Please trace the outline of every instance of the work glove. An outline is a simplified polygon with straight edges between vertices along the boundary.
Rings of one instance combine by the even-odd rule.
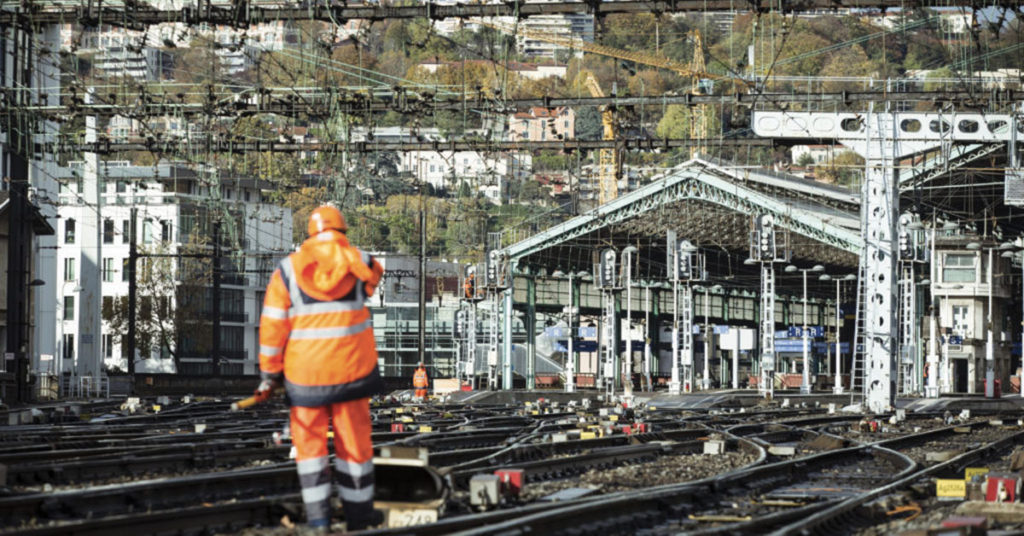
[[[259,385],[256,390],[254,394],[259,395],[267,395],[267,396],[275,390],[283,386],[280,380],[272,378],[264,378]]]

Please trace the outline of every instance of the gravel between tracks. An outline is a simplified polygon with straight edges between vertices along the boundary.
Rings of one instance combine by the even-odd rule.
[[[574,488],[585,488],[594,489],[599,494],[611,493],[661,485],[692,481],[720,474],[751,463],[756,459],[753,455],[739,452],[731,452],[718,455],[697,454],[662,456],[649,462],[606,469],[593,469],[573,478],[527,484],[522,491],[521,500],[529,502],[565,489]]]

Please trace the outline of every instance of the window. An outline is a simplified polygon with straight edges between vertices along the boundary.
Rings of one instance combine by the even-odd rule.
[[[970,311],[969,306],[963,305],[958,306],[954,305],[952,308],[952,328],[953,334],[963,337],[969,338],[973,335],[971,328],[969,315]]]
[[[75,351],[75,334],[64,334],[63,341],[63,359],[74,359]]]
[[[569,126],[569,121],[567,120],[565,120],[563,124],[564,125],[564,129],[568,130]]]
[[[76,277],[76,258],[64,258],[64,281],[67,282],[75,281]]]
[[[123,220],[121,228],[122,228],[122,243],[126,244],[129,243],[130,233],[130,220]]]
[[[114,311],[114,296],[102,296],[102,305],[101,314],[106,318],[112,316]]]
[[[127,182],[122,180],[120,180],[116,182],[116,192],[119,193],[126,193],[127,191]]]
[[[112,244],[114,241],[114,224],[113,220],[109,219],[105,219],[103,222],[103,244]]]
[[[152,220],[146,219],[143,223],[142,241],[144,244],[148,244],[152,243],[153,235],[153,224]]]
[[[126,282],[130,281],[130,263],[128,258],[124,258],[122,261],[122,282]]]
[[[74,219],[69,219],[65,221],[64,243],[69,244],[75,244],[75,237],[76,223]]]
[[[169,297],[165,296],[158,296],[157,299],[158,314],[163,318],[170,318],[170,301]]]
[[[171,225],[169,221],[161,221],[161,240],[165,242],[171,241]]]
[[[104,258],[102,261],[102,282],[113,282],[114,280],[113,272],[114,272],[114,258]]]
[[[63,319],[67,321],[73,321],[74,319],[75,308],[74,303],[74,296],[64,296],[63,301]]]
[[[432,164],[429,166],[429,170],[432,174],[433,173],[436,171],[436,166]]]
[[[108,334],[103,334],[102,339],[103,353],[106,359],[111,359],[113,356],[113,340],[112,335]]]
[[[976,281],[975,268],[975,262],[976,256],[972,254],[945,254],[942,278],[945,283],[973,283]]]
[[[245,191],[244,189],[244,201],[246,202],[250,202],[250,190],[246,189]]]
[[[140,302],[138,310],[139,317],[145,319],[151,319],[153,316],[153,302],[152,297],[148,296],[142,296]]]

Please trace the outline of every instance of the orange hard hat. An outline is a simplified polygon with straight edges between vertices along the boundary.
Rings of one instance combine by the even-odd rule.
[[[329,229],[334,229],[343,232],[347,232],[347,225],[343,215],[336,207],[329,205],[324,205],[315,209],[310,216],[308,227],[308,235],[312,237],[320,233]]]

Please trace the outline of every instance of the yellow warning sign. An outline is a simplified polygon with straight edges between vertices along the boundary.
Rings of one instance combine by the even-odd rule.
[[[966,481],[961,479],[936,479],[936,497],[940,499],[963,499],[966,494]]]
[[[580,440],[592,439],[596,439],[596,433],[592,432],[581,432]]]
[[[423,433],[428,432],[432,432],[432,427],[430,426],[421,425],[419,428],[419,432]]]
[[[965,469],[965,481],[971,481],[974,476],[981,475],[985,475],[989,473],[989,469],[980,467],[969,467]]]

